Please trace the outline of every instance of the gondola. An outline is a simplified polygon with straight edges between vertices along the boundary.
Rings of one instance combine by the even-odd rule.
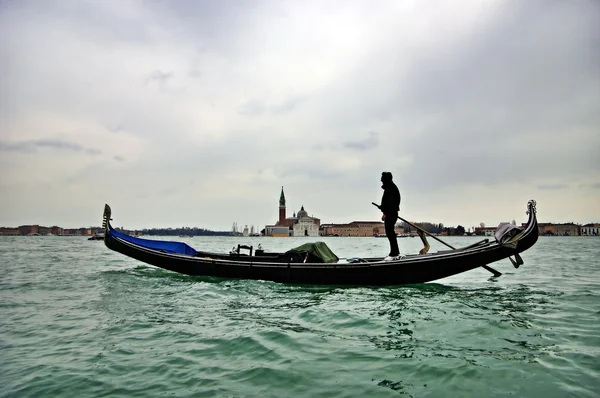
[[[333,285],[382,286],[425,283],[454,275],[480,267],[496,272],[489,264],[508,258],[517,269],[523,262],[519,254],[533,246],[539,237],[536,215],[536,202],[532,200],[527,203],[528,223],[522,228],[505,223],[501,223],[495,236],[464,247],[431,253],[408,255],[395,258],[359,258],[355,257],[341,258],[330,252],[324,243],[318,242],[312,247],[304,247],[282,253],[272,253],[240,245],[229,253],[215,253],[197,250],[183,242],[163,241],[133,237],[113,228],[111,224],[111,208],[106,204],[103,216],[104,242],[109,249],[151,265],[179,273],[196,276],[261,280],[295,284]],[[506,231],[499,236],[501,230]]]

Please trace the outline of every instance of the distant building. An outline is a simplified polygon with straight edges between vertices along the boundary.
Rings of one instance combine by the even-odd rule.
[[[267,236],[280,237],[289,237],[290,235],[290,231],[289,227],[283,226],[285,227],[281,227],[270,225],[272,226],[266,226],[265,229],[265,235]]]
[[[494,236],[496,229],[496,227],[476,227],[474,230],[475,235],[486,236]]]
[[[20,235],[38,235],[39,233],[39,225],[25,225],[23,226],[19,226],[19,231]]]
[[[38,234],[46,236],[47,235],[51,235],[51,229],[49,227],[45,227],[41,226],[38,229]]]
[[[540,235],[561,236],[577,236],[581,235],[581,226],[577,224],[571,223],[553,224],[555,223],[538,223],[538,231]],[[521,226],[525,227],[526,223]]]
[[[63,235],[63,228],[56,226],[52,226],[50,229],[50,233],[54,235]]]
[[[1,228],[0,229],[0,235],[11,236],[15,236],[20,235],[20,233],[19,228],[11,228],[3,227]]]
[[[321,228],[320,233],[323,236],[361,237],[369,237],[385,235],[385,226],[383,222],[377,221],[353,221],[349,223],[339,224],[326,224]],[[403,235],[406,231],[397,224],[395,231],[397,235]]]
[[[590,224],[586,224],[581,227],[581,235],[584,236],[600,236],[600,224],[598,223],[588,223]]]
[[[566,223],[562,224],[556,224],[556,227],[557,235],[562,236],[579,236],[580,234],[580,226],[576,224],[572,223]]]
[[[282,186],[279,202],[279,220],[273,225],[269,225],[265,226],[265,236],[319,236],[320,219],[308,216],[303,205],[297,215],[295,212],[292,217],[286,217],[286,201],[284,191]]]
[[[302,206],[300,211],[297,214],[295,223],[293,225],[293,236],[319,236],[319,228],[320,220],[312,217],[308,216],[308,213],[304,210],[304,206]]]
[[[538,223],[538,231],[540,235],[557,235],[557,229],[555,224],[549,223]],[[525,227],[526,223],[521,226]]]

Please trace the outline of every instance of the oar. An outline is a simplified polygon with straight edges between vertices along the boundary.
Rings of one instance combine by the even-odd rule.
[[[438,238],[427,231],[415,225],[410,222],[399,216],[398,217],[399,219],[403,221],[407,224],[424,233],[438,241],[443,244],[454,250],[456,250],[456,248]],[[486,265],[482,265],[482,267],[490,272],[496,277],[498,277],[502,275],[500,272]],[[380,208],[380,206],[373,202],[372,203],[372,204],[379,208]]]

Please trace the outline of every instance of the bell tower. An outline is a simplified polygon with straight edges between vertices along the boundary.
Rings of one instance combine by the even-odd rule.
[[[279,220],[278,224],[282,226],[285,221],[286,217],[286,202],[284,193],[283,189],[283,185],[282,188],[279,201]]]

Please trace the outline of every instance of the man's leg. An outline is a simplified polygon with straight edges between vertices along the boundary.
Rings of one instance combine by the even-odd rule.
[[[386,235],[390,243],[390,251],[389,256],[395,257],[399,255],[399,249],[394,227],[396,222],[397,218],[393,217],[387,217],[386,215],[385,226]]]

